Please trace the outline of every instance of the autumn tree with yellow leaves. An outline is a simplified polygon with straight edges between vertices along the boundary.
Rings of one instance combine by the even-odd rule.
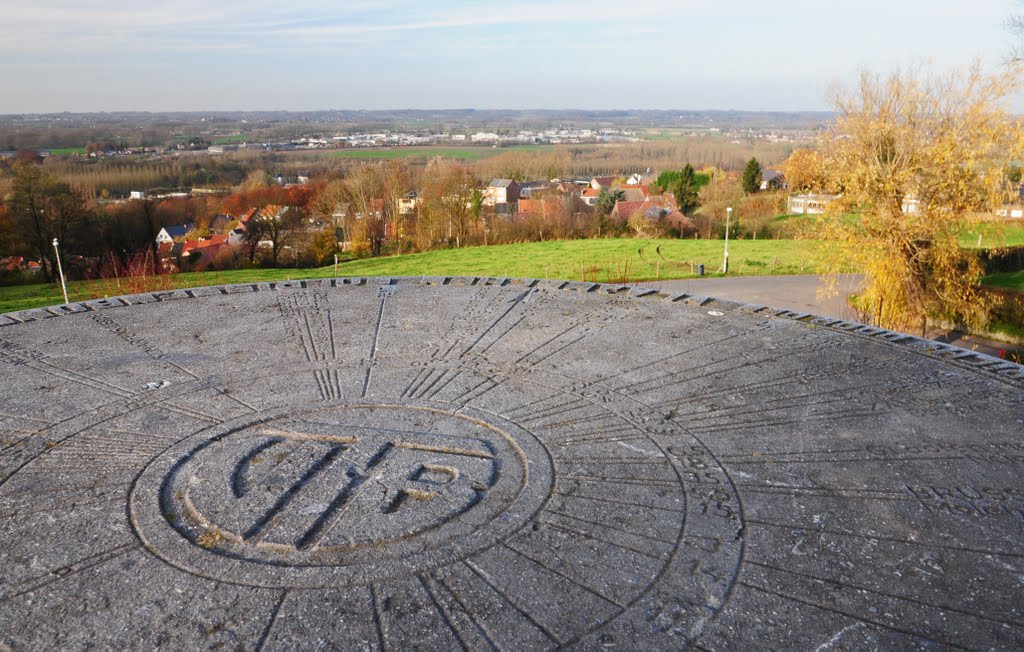
[[[819,234],[846,250],[832,260],[853,260],[868,278],[859,301],[883,327],[924,330],[930,318],[980,327],[986,323],[991,300],[978,287],[984,271],[975,252],[960,247],[960,238],[992,213],[1010,189],[1004,174],[1011,162],[1021,160],[1022,132],[1019,122],[1005,111],[1006,98],[1016,87],[1017,71],[1008,70],[996,75],[984,74],[977,65],[943,76],[902,71],[884,78],[864,72],[856,91],[836,93],[837,120],[820,149],[828,187],[843,194],[823,217]]]

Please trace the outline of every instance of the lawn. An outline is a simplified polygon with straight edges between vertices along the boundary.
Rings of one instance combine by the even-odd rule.
[[[482,276],[566,279],[599,282],[634,282],[695,276],[697,264],[704,264],[707,275],[716,275],[722,264],[724,242],[720,240],[673,240],[591,239],[441,250],[426,253],[356,260],[340,264],[339,276]],[[333,266],[314,269],[254,269],[182,274],[143,279],[81,281],[69,283],[69,298],[73,301],[153,290],[209,285],[334,276]],[[825,256],[821,243],[812,241],[776,240],[735,240],[730,242],[730,275],[759,275],[813,273],[823,269]],[[0,287],[0,313],[63,302],[59,286],[42,284]]]
[[[682,240],[590,239],[452,249],[398,257],[367,259],[346,263],[338,272],[344,275],[363,276],[475,275],[481,276],[568,279],[601,282],[630,282],[695,276],[697,264],[703,264],[708,275],[716,274],[722,264],[724,243],[720,240]],[[759,275],[813,273],[824,267],[824,254],[820,243],[813,241],[776,240],[735,240],[730,242],[730,273],[734,275]]]
[[[962,246],[973,248],[980,247],[984,248],[1011,247],[1024,245],[1024,223],[990,223],[984,225],[979,229],[965,234],[959,239]]]
[[[517,150],[536,151],[551,148],[537,145],[526,145],[513,147],[405,147],[359,148],[345,149],[329,152],[328,156],[340,158],[367,160],[399,159],[416,157],[429,158],[443,157],[471,161],[492,157],[505,152]]]
[[[1019,291],[1024,292],[1024,270],[1019,271],[995,273],[988,276],[984,279],[983,284],[992,286],[1003,287]]]

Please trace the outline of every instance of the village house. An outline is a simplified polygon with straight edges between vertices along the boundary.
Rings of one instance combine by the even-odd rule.
[[[157,235],[155,240],[158,245],[172,243],[183,238],[190,232],[195,230],[195,223],[187,223],[187,224],[163,227]]]
[[[207,238],[195,240],[189,240],[183,243],[179,257],[183,260],[194,262],[198,259],[204,259],[209,260],[215,257],[222,252],[225,248],[230,246],[230,235],[214,235]]]
[[[582,201],[588,206],[595,206],[600,195],[601,190],[589,186],[582,191],[581,196]]]
[[[548,181],[527,181],[519,184],[519,199],[530,199],[549,189],[550,185]]]
[[[763,191],[772,190],[778,190],[785,189],[787,186],[784,175],[778,170],[762,170],[762,180],[759,188]]]
[[[805,194],[791,195],[787,200],[787,212],[790,214],[823,214],[828,203],[838,198],[838,195],[820,194],[809,193]]]
[[[398,211],[399,215],[405,216],[414,214],[419,206],[422,205],[422,200],[414,189],[413,190],[408,192],[403,196],[398,199]]]
[[[518,183],[510,179],[493,179],[484,190],[483,197],[483,205],[487,207],[492,208],[499,214],[505,214],[514,213],[514,204],[519,200],[520,188]]]
[[[590,187],[599,191],[603,189],[610,189],[614,187],[618,177],[616,176],[605,176],[601,177],[593,177],[590,182]]]

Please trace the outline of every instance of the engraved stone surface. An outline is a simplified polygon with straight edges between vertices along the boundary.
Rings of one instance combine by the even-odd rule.
[[[0,649],[83,648],[595,649],[912,648],[1020,648],[1024,641],[1024,368],[961,349],[840,320],[654,290],[583,283],[476,278],[295,280],[160,292],[0,316]]]

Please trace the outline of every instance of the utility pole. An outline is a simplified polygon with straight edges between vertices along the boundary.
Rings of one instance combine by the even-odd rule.
[[[62,267],[59,250],[59,242],[57,238],[53,238],[52,244],[55,250],[58,269],[65,304],[69,303],[64,274],[62,270]]]
[[[729,237],[729,233],[731,217],[733,211],[732,207],[727,207],[727,220],[725,234],[725,245],[723,269],[723,274],[728,274],[729,255],[728,251]]]

